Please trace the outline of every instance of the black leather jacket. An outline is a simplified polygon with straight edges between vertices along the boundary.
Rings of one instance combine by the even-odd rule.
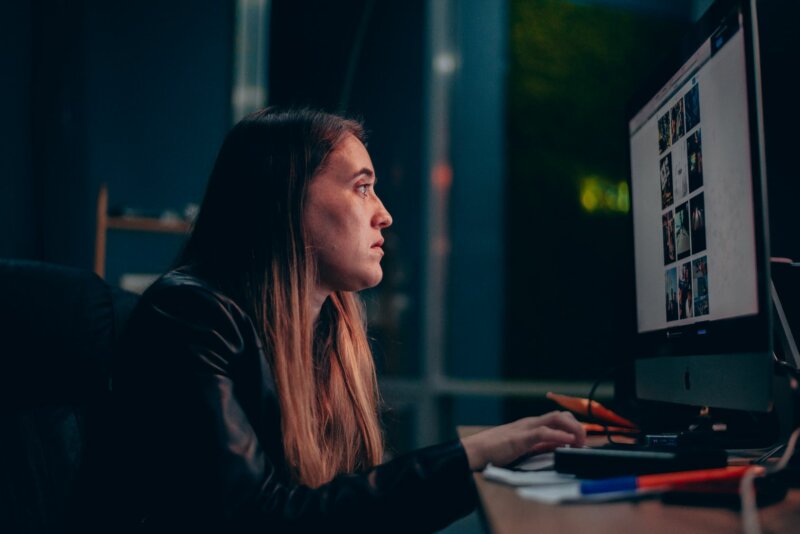
[[[115,516],[128,530],[184,532],[188,529],[222,532],[421,532],[435,530],[470,512],[476,504],[476,495],[466,455],[458,440],[410,453],[363,473],[343,475],[316,489],[291,483],[282,446],[279,404],[264,349],[249,317],[230,299],[186,268],[166,274],[143,295],[129,322],[114,374],[113,389],[117,412],[117,449]]]

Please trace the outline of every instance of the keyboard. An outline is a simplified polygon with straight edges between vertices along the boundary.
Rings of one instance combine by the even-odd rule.
[[[712,468],[727,466],[727,454],[724,449],[694,448],[656,448],[636,445],[616,444],[607,444],[597,448],[556,448],[554,455],[554,467],[557,472],[574,475],[579,478],[607,478],[619,476],[639,475]]]

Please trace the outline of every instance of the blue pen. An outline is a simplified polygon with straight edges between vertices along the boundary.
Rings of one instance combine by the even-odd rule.
[[[613,492],[632,491],[641,489],[670,488],[686,486],[703,483],[714,482],[718,483],[726,481],[736,483],[748,469],[760,469],[752,465],[708,469],[635,476],[629,476],[597,480],[584,481],[580,485],[580,494],[585,495]]]
[[[600,480],[594,480],[581,482],[580,487],[580,494],[585,495],[614,492],[631,491],[638,489],[638,484],[637,477],[633,476],[626,476]]]

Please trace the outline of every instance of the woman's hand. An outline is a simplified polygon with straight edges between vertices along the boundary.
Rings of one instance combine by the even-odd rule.
[[[511,423],[495,427],[466,437],[461,440],[466,451],[471,471],[482,471],[488,463],[498,466],[503,466],[511,463],[523,455],[551,451],[557,447],[567,445],[580,447],[584,445],[586,435],[584,429],[570,412],[556,411],[540,416],[524,418]]]

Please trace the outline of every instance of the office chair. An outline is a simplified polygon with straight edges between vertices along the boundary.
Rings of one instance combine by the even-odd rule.
[[[0,531],[19,533],[63,532],[86,520],[85,514],[92,514],[92,482],[103,461],[105,434],[109,416],[110,368],[117,338],[138,297],[131,293],[109,286],[92,272],[33,261],[0,260]]]

